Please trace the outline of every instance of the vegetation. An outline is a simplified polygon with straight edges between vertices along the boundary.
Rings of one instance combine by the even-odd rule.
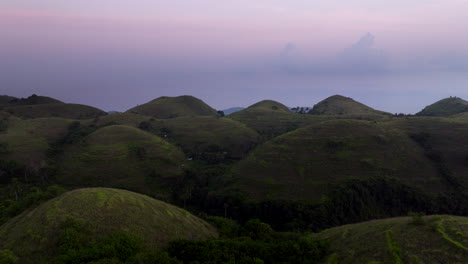
[[[335,255],[336,263],[369,263],[372,261],[384,264],[399,263],[465,263],[468,257],[468,252],[447,241],[442,234],[437,231],[437,226],[444,225],[444,228],[455,230],[448,237],[461,245],[467,245],[466,234],[466,225],[468,217],[445,216],[423,216],[424,225],[412,225],[409,217],[405,217],[377,220],[332,228],[313,235],[313,237],[326,240],[330,245],[330,256]]]
[[[452,115],[459,114],[464,112],[468,112],[468,102],[460,98],[456,97],[450,97],[441,100],[435,103],[425,107],[422,111],[419,112],[415,115],[422,116],[438,116],[447,117]]]
[[[37,263],[38,260],[53,256],[60,250],[61,226],[70,217],[81,222],[86,226],[90,226],[90,233],[82,232],[78,235],[84,235],[83,240],[91,239],[100,235],[108,235],[114,232],[123,231],[141,238],[144,244],[149,248],[161,248],[167,245],[170,241],[178,239],[204,239],[217,237],[217,232],[213,227],[204,221],[179,208],[143,195],[123,190],[99,188],[81,189],[68,192],[14,218],[0,227],[0,237],[5,238],[0,241],[0,248],[10,249],[21,259],[21,263]],[[72,239],[67,245],[77,239]]]
[[[325,99],[314,106],[308,113],[315,115],[367,115],[371,114],[378,115],[389,115],[391,114],[381,111],[375,110],[369,107],[350,98],[339,95],[335,95]]]
[[[467,258],[466,217],[468,213],[468,120],[465,113],[442,117],[392,115],[371,109],[346,97],[334,96],[317,105],[315,109],[326,109],[320,114],[302,114],[293,112],[280,103],[267,100],[225,117],[199,100],[189,96],[160,98],[125,113],[80,116],[80,108],[70,108],[69,115],[62,107],[68,105],[50,98],[33,96],[0,105],[0,249],[0,263],[285,263],[464,263]],[[63,112],[63,119],[55,117],[24,119],[47,113]],[[25,112],[18,117],[4,111],[11,108]],[[106,186],[125,190],[99,188],[83,189],[78,188]],[[201,216],[212,225],[191,215],[189,211]],[[456,216],[424,216],[434,214],[462,215]],[[409,216],[392,219],[386,217]]]
[[[180,96],[176,97],[161,97],[153,100],[145,104],[137,106],[128,110],[127,112],[135,114],[150,116],[157,118],[163,119],[187,116],[216,116],[218,115],[217,111],[209,106],[199,99],[191,96]]]

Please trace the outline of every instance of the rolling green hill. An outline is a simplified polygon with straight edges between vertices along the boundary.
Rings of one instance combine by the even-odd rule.
[[[330,245],[330,255],[327,263],[344,264],[354,264],[358,263],[369,264],[418,263],[433,264],[442,263],[463,264],[468,260],[468,217],[444,216],[427,216],[420,218],[403,217],[371,221],[337,227],[329,229],[314,235],[314,237],[327,240]]]
[[[192,96],[180,96],[176,97],[160,97],[142,105],[137,106],[126,111],[129,113],[144,115],[162,119],[179,117],[188,116],[217,116],[217,111],[209,106],[199,99]]]
[[[448,185],[443,178],[439,176],[435,167],[424,155],[424,149],[403,132],[390,126],[366,121],[348,120],[333,120],[311,125],[283,135],[268,142],[251,152],[247,158],[239,162],[232,170],[232,174],[240,189],[246,191],[251,197],[259,199],[272,199],[313,200],[318,201],[327,191],[327,186],[332,183],[338,183],[354,177],[361,178],[376,176],[385,176],[394,177],[409,185],[433,192],[441,192],[447,190]]]
[[[108,114],[99,109],[89,106],[77,104],[53,103],[43,104],[39,104],[27,105],[21,104],[10,106],[5,106],[4,111],[21,118],[28,119],[46,117],[58,117],[72,119],[88,119]]]
[[[62,101],[49,97],[44,96],[40,96],[33,94],[27,98],[23,98],[17,99],[19,98],[14,98],[8,102],[11,105],[31,105],[46,104],[63,103]]]
[[[460,98],[456,97],[449,97],[451,98],[446,98],[439,101],[435,103],[425,107],[422,111],[419,112],[415,115],[422,116],[438,116],[445,117],[465,112],[468,112],[468,102]]]
[[[40,118],[36,119],[25,120],[13,119],[9,119],[6,132],[0,133],[0,143],[5,144],[6,148],[5,152],[0,154],[1,159],[15,160],[25,165],[39,166],[38,164],[46,165],[47,161],[46,151],[50,148],[50,143],[60,136],[61,134],[66,132],[68,127],[72,121],[70,120],[59,118]]]
[[[391,114],[381,111],[375,110],[363,104],[356,101],[351,98],[339,95],[335,95],[325,99],[314,106],[311,111],[308,112],[308,114],[317,115],[389,115]]]
[[[168,140],[170,142],[181,147],[187,155],[189,157],[222,160],[225,158],[231,159],[238,159],[242,158],[259,143],[259,135],[254,131],[243,124],[227,118],[223,118],[200,116],[198,117],[182,117],[170,119],[158,120],[154,120],[142,123],[140,127]]]
[[[263,100],[248,107],[247,109],[260,109],[271,110],[277,112],[284,112],[288,113],[291,112],[288,107],[278,102],[271,100]]]
[[[97,187],[102,186],[126,189],[163,198],[170,190],[163,188],[163,183],[171,180],[182,173],[185,157],[181,151],[161,138],[136,128],[120,125],[114,125],[101,128],[73,144],[65,146],[63,153],[57,156],[57,182],[65,186],[82,187]]]
[[[19,258],[21,263],[38,263],[59,254],[60,241],[74,235],[73,233],[65,233],[66,224],[71,222],[74,229],[68,229],[68,232],[75,230],[78,223],[82,223],[83,229],[74,231],[82,232],[86,239],[93,239],[117,231],[123,231],[142,238],[148,249],[163,248],[171,241],[177,239],[188,239],[193,240],[213,238],[217,237],[216,229],[202,220],[179,208],[143,195],[123,190],[102,188],[90,188],[88,189],[80,189],[68,192],[14,218],[0,227],[0,249],[11,249]]]

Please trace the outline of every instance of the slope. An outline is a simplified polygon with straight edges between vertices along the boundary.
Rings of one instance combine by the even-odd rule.
[[[161,248],[171,241],[177,239],[205,239],[217,237],[217,231],[211,226],[202,220],[179,208],[143,195],[123,190],[102,188],[77,189],[66,193],[16,217],[0,227],[0,249],[5,248],[12,250],[20,259],[21,263],[38,263],[58,254],[58,241],[64,226],[70,219],[81,222],[89,228],[82,231],[91,239],[117,231],[124,231],[142,238],[149,249],[156,247]]]
[[[378,263],[382,264],[405,263],[424,263],[428,264],[445,263],[465,263],[468,258],[468,217],[445,216],[405,217],[377,220],[332,228],[314,235],[314,237],[327,240],[331,246],[331,253],[328,259],[328,263],[350,264],[359,263]]]
[[[57,182],[66,186],[80,187],[97,186],[114,187],[126,189],[152,195],[154,197],[162,197],[170,191],[163,187],[166,182],[181,174],[184,162],[184,154],[175,147],[158,137],[133,127],[118,125],[113,125],[101,128],[65,148],[63,152],[57,158]]]
[[[422,116],[441,116],[445,117],[465,112],[468,112],[468,102],[460,98],[456,97],[449,97],[436,102],[430,105],[425,107],[422,111],[419,112],[415,115]]]

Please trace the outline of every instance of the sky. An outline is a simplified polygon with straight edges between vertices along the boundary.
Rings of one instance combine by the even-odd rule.
[[[446,97],[455,96],[468,99],[468,0],[350,0],[346,1],[330,0],[235,0],[82,0],[78,1],[58,0],[0,0],[0,93],[24,98],[32,94],[49,96],[71,103],[87,104],[106,110],[123,111],[161,96],[194,95],[218,110],[238,106],[245,107],[265,99],[273,99],[289,106],[312,106],[327,97],[336,94],[348,96],[377,109],[395,113],[415,113],[427,105]]]

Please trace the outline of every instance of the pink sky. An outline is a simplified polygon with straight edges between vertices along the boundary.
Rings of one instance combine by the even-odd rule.
[[[67,89],[61,86],[73,72],[86,72],[91,68],[107,77],[126,72],[129,83],[135,78],[145,87],[171,85],[176,93],[205,95],[205,92],[187,86],[187,82],[199,88],[210,84],[208,74],[228,75],[213,81],[217,89],[235,89],[222,81],[245,83],[256,83],[259,91],[270,84],[270,74],[284,76],[284,84],[295,83],[300,91],[305,91],[300,86],[311,87],[310,81],[305,81],[303,75],[320,76],[320,83],[332,92],[339,92],[343,84],[338,85],[333,79],[340,78],[343,83],[358,81],[356,85],[362,88],[349,88],[350,93],[357,96],[372,89],[361,85],[381,86],[403,94],[402,84],[391,86],[404,75],[417,74],[409,78],[415,84],[404,87],[421,86],[428,74],[436,71],[441,74],[466,74],[468,70],[468,0],[429,1],[402,1],[352,0],[348,1],[264,0],[251,1],[203,0],[137,0],[83,0],[77,1],[55,0],[0,0],[0,69],[4,69],[0,92],[25,97],[31,90],[31,83],[41,82],[43,88],[34,88],[38,93],[45,93]],[[96,76],[81,76],[88,86],[96,85],[103,89],[112,89],[113,84]],[[169,95],[172,91],[162,86],[160,92],[143,88],[139,92],[141,97]],[[50,78],[55,68],[61,72],[61,82]],[[433,86],[431,99],[441,95],[439,86]],[[281,89],[272,89],[271,96],[281,98]],[[215,104],[220,107],[229,106],[216,96]],[[451,78],[459,81],[452,86],[462,87],[466,79]],[[141,77],[142,72],[152,72],[161,77],[156,80],[149,74]],[[122,109],[128,105],[106,105],[101,107]],[[190,81],[179,83],[169,78],[184,79],[188,74]],[[75,97],[66,97],[70,100],[84,102],[77,92]],[[460,95],[460,87],[450,91]],[[238,94],[238,105],[245,105]],[[369,77],[383,82],[368,82]],[[259,92],[259,96],[268,96],[268,92]],[[183,78],[177,78],[178,73],[185,74]],[[125,95],[124,86],[119,93]],[[193,79],[204,81],[194,83]],[[376,92],[383,90],[374,88]]]

